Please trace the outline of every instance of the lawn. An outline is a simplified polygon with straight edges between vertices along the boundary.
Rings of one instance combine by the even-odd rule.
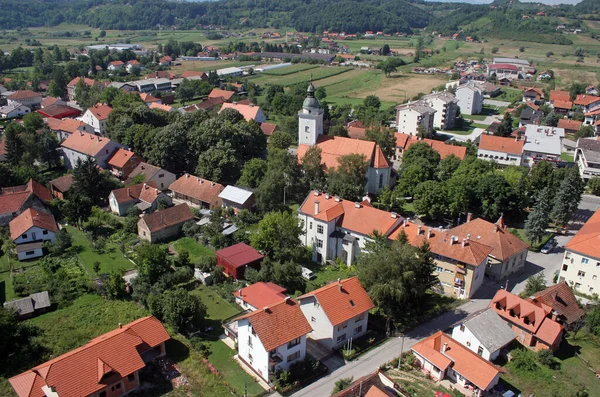
[[[0,302],[13,300],[19,298],[19,297],[15,295],[12,284],[12,279],[11,274],[9,271],[9,259],[7,255],[0,256]],[[37,266],[38,262],[37,260],[31,260],[23,262],[11,258],[10,263],[14,270],[25,269],[35,266]]]
[[[554,234],[549,232],[545,233],[540,243],[536,244],[532,244],[530,240],[525,236],[524,229],[518,228],[508,228],[509,232],[516,236],[530,245],[530,250],[538,252],[544,244],[554,236]]]
[[[330,265],[321,265],[311,262],[303,264],[303,266],[310,268],[314,273],[316,277],[307,283],[307,291],[311,291],[338,279],[338,278],[345,279],[356,275],[356,270],[352,267],[348,267],[344,265],[340,266],[336,264]]]
[[[204,246],[192,238],[184,237],[177,240],[173,243],[176,251],[179,252],[182,250],[186,250],[190,255],[190,260],[194,263],[198,261],[202,257],[211,256],[215,256],[214,250],[205,246]]]
[[[560,156],[561,160],[568,162],[574,162],[574,155],[573,153],[563,152]]]
[[[265,74],[259,74],[249,77],[248,80],[260,85],[273,84],[281,85],[287,87],[300,83],[309,81],[312,77],[313,82],[341,74],[352,70],[352,68],[346,67],[323,67],[325,66],[316,68],[300,71],[282,76],[277,76]]]
[[[501,101],[512,102],[517,101],[521,101],[522,99],[522,90],[504,87],[501,88],[501,93],[497,96],[493,98],[494,100]]]

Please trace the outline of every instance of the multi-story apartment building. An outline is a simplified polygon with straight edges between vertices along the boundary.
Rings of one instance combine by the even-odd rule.
[[[430,107],[435,110],[433,126],[437,129],[444,130],[453,128],[455,124],[458,102],[457,98],[449,92],[444,91],[429,94],[424,96],[422,99],[428,103]]]
[[[398,132],[413,135],[418,135],[420,126],[423,127],[425,134],[430,135],[433,131],[434,125],[434,121],[436,110],[429,105],[428,102],[422,100],[415,102],[409,102],[396,107],[396,124]]]

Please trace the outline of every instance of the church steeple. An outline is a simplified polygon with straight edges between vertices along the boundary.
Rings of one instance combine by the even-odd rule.
[[[302,109],[298,112],[299,124],[299,132],[298,139],[300,144],[315,145],[319,136],[323,134],[323,117],[324,113],[318,101],[315,97],[315,89],[311,78],[307,90],[307,95],[303,103]]]
[[[315,89],[313,85],[311,80],[309,83],[307,90],[307,96],[303,103],[303,108],[320,109],[320,105],[317,99],[314,97]]]

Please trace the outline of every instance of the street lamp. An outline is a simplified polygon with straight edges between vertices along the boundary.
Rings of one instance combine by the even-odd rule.
[[[401,368],[403,352],[404,340],[405,336],[403,332],[400,337],[401,337],[401,347],[399,360],[398,365],[398,369],[400,369]]]

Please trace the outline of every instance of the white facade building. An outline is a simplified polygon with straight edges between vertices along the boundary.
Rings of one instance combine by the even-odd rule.
[[[429,135],[433,132],[434,125],[434,121],[436,110],[431,107],[426,101],[418,101],[416,102],[409,102],[396,107],[396,124],[398,132],[413,135],[418,135],[420,125],[424,127],[425,133]]]
[[[80,120],[87,124],[91,126],[96,134],[105,135],[105,126],[109,115],[112,110],[111,106],[105,105],[96,105],[88,109],[80,118]]]
[[[533,166],[536,161],[543,160],[553,161],[554,162],[559,161],[562,150],[562,140],[565,136],[565,130],[562,128],[547,126],[539,126],[534,124],[526,125],[525,138],[526,136],[526,142],[523,148],[523,159],[524,165]]]
[[[475,115],[481,113],[483,104],[484,96],[482,92],[472,81],[468,83],[457,87],[455,95],[457,99],[461,114],[468,115]]]
[[[31,112],[31,109],[27,106],[18,103],[14,103],[11,105],[0,107],[0,118],[12,118],[21,117]]]
[[[298,113],[299,125],[299,144],[305,144],[311,146],[317,145],[317,140],[323,133],[323,120],[324,112],[321,108],[319,103],[315,97],[314,99],[314,87],[311,82],[309,85],[307,92],[307,98],[304,100],[303,107]]]
[[[480,141],[478,149],[478,156],[480,159],[492,161],[500,165],[506,166],[515,165],[519,166],[522,165],[523,155],[523,147],[526,141],[517,139],[484,134],[480,135]]]
[[[458,105],[457,106],[458,100],[454,95],[448,92],[443,91],[443,92],[432,93],[423,97],[422,100],[426,101],[435,111],[433,124],[434,128],[444,130],[453,128],[455,124]]]
[[[9,223],[9,227],[12,241],[16,244],[15,249],[19,260],[24,260],[39,257],[43,255],[43,243],[47,241],[51,243],[55,242],[55,233],[58,232],[58,226],[52,214],[39,211],[33,208],[29,208],[16,217]]]

